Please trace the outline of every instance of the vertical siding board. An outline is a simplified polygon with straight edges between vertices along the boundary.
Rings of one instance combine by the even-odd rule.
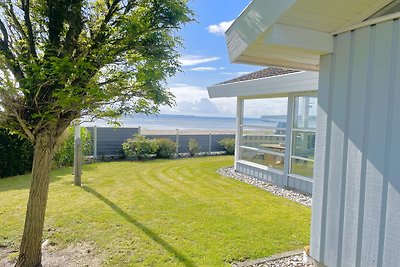
[[[321,57],[318,108],[316,160],[314,170],[312,227],[311,232],[311,256],[329,266],[400,266],[400,180],[397,167],[400,161],[400,78],[400,32],[399,20],[385,22],[355,30],[354,37],[351,70],[347,64],[346,51],[345,39],[350,37],[348,32],[335,36],[334,54]],[[348,100],[348,111],[344,106],[346,94]],[[346,72],[351,74],[351,79],[346,79]],[[347,96],[346,92],[347,86],[351,90]],[[346,80],[350,86],[345,85]]]
[[[388,148],[386,161],[388,161],[387,168],[387,179],[388,183],[387,198],[386,218],[385,237],[383,249],[383,259],[382,266],[398,266],[400,262],[400,197],[400,183],[399,170],[398,168],[400,160],[400,138],[399,140],[400,132],[400,89],[400,75],[396,75],[390,97],[394,104],[392,105],[390,110],[391,116],[388,122],[388,131],[391,131],[389,138],[387,141],[390,145]],[[397,74],[400,72],[400,50],[399,46],[400,42],[400,32],[399,20],[395,20],[396,25],[395,29],[394,27],[396,38],[393,43],[393,47],[395,47],[397,56],[395,59],[396,63],[393,67],[392,73]]]
[[[301,191],[306,192],[307,192],[307,181],[301,181]]]
[[[369,117],[370,122],[369,127],[367,163],[366,168],[365,195],[363,238],[361,253],[361,266],[377,266],[378,253],[379,249],[379,234],[382,220],[381,215],[381,201],[382,197],[385,149],[385,140],[387,127],[386,123],[389,91],[389,86],[391,54],[391,40],[393,21],[382,23],[376,25],[375,46],[376,56],[374,60],[371,90],[371,101]]]
[[[342,247],[342,262],[341,266],[355,266],[355,260],[357,242],[358,224],[358,217],[359,197],[361,170],[364,121],[363,117],[365,108],[365,104],[367,81],[368,66],[369,40],[370,29],[367,27],[354,32],[354,45],[353,66],[357,66],[352,73],[353,76],[351,86],[351,100],[349,112],[348,147],[346,179],[346,185],[344,213]]]
[[[342,256],[344,219],[344,208],[346,204],[346,197],[347,167],[348,156],[349,136],[349,130],[350,118],[349,113],[351,105],[352,97],[352,87],[354,67],[354,43],[355,35],[353,31],[351,31],[350,42],[349,68],[348,74],[348,78],[346,82],[346,97],[345,101],[346,109],[344,131],[343,158],[342,161],[342,172],[341,176],[343,180],[341,181],[340,196],[339,218],[338,245],[336,249],[338,254],[336,263],[340,263],[342,260]]]
[[[325,230],[324,229],[326,220],[325,215],[326,209],[324,208],[325,202],[326,181],[325,172],[326,164],[328,161],[326,151],[329,140],[327,134],[328,124],[330,86],[331,80],[330,82],[331,66],[335,63],[332,54],[321,57],[320,62],[319,82],[317,115],[317,125],[316,146],[315,155],[314,174],[312,212],[311,236],[310,247],[311,256],[320,261],[323,261],[324,239]]]
[[[390,161],[393,146],[396,146],[396,142],[392,143],[392,131],[394,114],[393,113],[393,107],[395,104],[394,100],[396,87],[395,88],[397,73],[397,66],[399,39],[399,20],[395,20],[391,26],[391,38],[387,41],[391,40],[391,56],[389,73],[388,96],[388,101],[386,123],[386,137],[384,146],[384,160],[383,179],[383,183],[381,203],[381,212],[380,217],[381,217],[378,248],[379,248],[378,255],[377,266],[382,266],[384,250],[386,235],[387,211],[388,192],[389,174],[391,166],[391,159]]]
[[[332,121],[331,129],[330,162],[328,180],[327,209],[331,212],[327,213],[326,226],[326,245],[324,262],[329,266],[333,266],[337,264],[338,250],[338,238],[340,210],[340,202],[344,201],[342,195],[340,195],[343,179],[342,175],[343,171],[343,152],[345,140],[345,130],[347,110],[346,111],[347,89],[348,76],[350,72],[350,61],[351,33],[348,32],[337,36],[335,73],[334,80],[332,84],[333,90],[331,99],[333,108],[331,114]]]
[[[294,188],[293,178],[289,177],[289,179],[288,183],[289,187]]]
[[[314,183],[308,182],[307,191],[307,193],[311,194],[313,189],[312,190],[313,184]]]

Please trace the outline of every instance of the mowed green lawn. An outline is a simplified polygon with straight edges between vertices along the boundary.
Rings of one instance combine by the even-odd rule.
[[[227,266],[230,262],[247,259],[254,259],[285,251],[301,248],[309,243],[310,209],[236,180],[220,176],[215,171],[224,166],[232,165],[233,157],[222,156],[173,160],[160,160],[141,162],[121,162],[99,163],[84,166],[83,188],[72,186],[72,168],[53,170],[47,211],[44,238],[56,243],[59,248],[82,242],[88,242],[94,244],[96,252],[103,257],[105,266]],[[0,180],[0,245],[18,247],[22,231],[29,184],[29,175]]]

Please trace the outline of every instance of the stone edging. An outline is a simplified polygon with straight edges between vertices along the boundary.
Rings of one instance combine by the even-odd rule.
[[[301,250],[293,250],[295,251],[291,251],[273,255],[269,257],[259,259],[236,263],[232,264],[233,267],[244,267],[257,265],[262,264],[264,263],[278,260],[295,256],[302,254],[304,252]]]

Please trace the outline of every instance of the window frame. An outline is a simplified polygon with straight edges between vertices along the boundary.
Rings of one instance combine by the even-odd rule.
[[[302,128],[294,127],[295,125],[295,114],[297,114],[295,108],[296,110],[296,98],[299,97],[314,97],[318,98],[316,93],[309,93],[307,94],[292,94],[292,95],[288,97],[291,98],[291,111],[290,126],[289,124],[290,132],[290,136],[286,138],[290,138],[290,151],[288,157],[288,166],[287,175],[293,177],[297,178],[301,177],[302,178],[307,178],[303,180],[306,180],[313,179],[313,177],[305,176],[297,174],[292,172],[292,159],[302,160],[307,162],[311,162],[314,163],[316,158],[312,159],[304,157],[294,155],[294,144],[295,133],[299,132],[302,133],[314,133],[316,136],[316,127],[315,129],[309,128]],[[314,148],[314,157],[315,155],[315,146]]]
[[[291,172],[292,168],[292,159],[296,159],[314,163],[315,159],[292,155],[294,151],[293,146],[293,138],[297,132],[308,133],[312,133],[316,134],[317,130],[310,128],[294,128],[295,120],[294,122],[296,97],[317,97],[317,91],[308,91],[306,92],[301,92],[291,93],[284,95],[255,98],[237,97],[237,137],[237,141],[236,148],[238,152],[235,156],[235,164],[238,163],[245,164],[249,166],[255,166],[260,169],[267,170],[271,172],[276,173],[290,177],[311,182],[313,181],[313,177],[304,176]],[[277,98],[280,97],[287,97],[286,128],[244,124],[244,100],[261,99],[270,99]],[[285,149],[282,153],[264,149],[247,146],[243,145],[244,129],[249,129],[276,130],[285,131],[285,134],[279,136],[285,136]],[[282,170],[258,163],[253,162],[242,159],[240,154],[242,149],[250,151],[254,151],[284,158],[283,172]],[[315,154],[315,146],[314,148],[314,156]]]
[[[274,131],[278,130],[282,131],[282,130],[287,132],[287,124],[286,128],[266,126],[246,124],[244,124],[244,100],[254,100],[254,98],[242,98],[244,99],[238,99],[238,106],[240,101],[242,106],[240,114],[241,115],[239,127],[239,140],[238,149],[239,147],[238,157],[236,161],[250,163],[252,165],[257,164],[255,165],[261,166],[262,169],[266,169],[278,173],[284,173],[286,166],[286,152],[288,149],[286,139],[287,134],[276,135],[285,137],[284,144],[285,142],[284,152],[278,152],[260,148],[251,147],[243,145],[244,129],[255,129],[270,130]],[[250,151],[255,151],[266,154],[274,156],[282,157],[284,160],[283,170],[282,170],[265,165],[245,160],[241,158],[241,151],[242,149]],[[277,96],[279,97],[274,97],[258,98],[261,99],[283,98],[287,98],[287,106],[290,105],[288,96]],[[288,117],[288,114],[285,115]]]

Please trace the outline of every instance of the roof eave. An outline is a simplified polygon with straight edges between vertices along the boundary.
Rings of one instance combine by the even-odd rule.
[[[253,0],[226,32],[226,40],[230,61],[233,63],[241,63],[265,66],[272,66],[315,71],[319,71],[319,62],[320,56],[332,53],[333,49],[333,33],[349,27],[364,20],[393,0],[377,0],[369,6],[361,10],[354,8],[353,19],[346,21],[344,19],[342,24],[332,24],[321,31],[310,29],[304,25],[281,23],[282,19],[288,14],[308,2],[303,0],[282,0],[278,1],[266,0]]]
[[[213,85],[207,88],[208,92],[210,98],[233,97],[249,97],[287,94],[291,93],[309,91],[314,91],[318,90],[318,72],[303,71],[294,73],[275,76],[226,84]]]
[[[279,1],[252,1],[233,23],[225,33],[229,56],[232,63],[235,63],[236,61],[250,45],[252,43],[264,32],[282,15],[294,4],[298,1],[296,0],[281,0]]]

